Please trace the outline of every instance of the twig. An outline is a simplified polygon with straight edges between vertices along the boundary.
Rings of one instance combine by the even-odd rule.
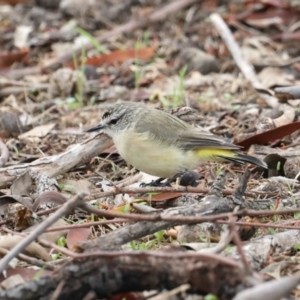
[[[249,81],[256,90],[265,89],[265,88],[258,79],[254,71],[253,66],[248,63],[243,57],[242,53],[230,30],[224,21],[218,13],[214,13],[209,16],[212,22],[221,36],[223,40],[240,70],[248,81]],[[278,106],[278,101],[274,96],[268,95],[264,93],[258,93],[266,102],[269,106],[274,107]]]
[[[82,193],[74,197],[66,203],[57,211],[52,215],[48,217],[45,221],[38,225],[34,231],[33,231],[25,238],[18,244],[14,247],[11,250],[0,262],[0,273],[2,273],[6,268],[11,260],[17,255],[21,252],[32,242],[49,227],[54,223],[61,217],[71,210],[75,207],[80,205],[83,200],[84,196],[86,195]]]
[[[39,243],[47,247],[56,249],[58,251],[75,259],[89,258],[96,257],[100,258],[107,257],[133,256],[141,256],[164,257],[169,257],[171,254],[173,257],[173,252],[172,254],[162,251],[155,251],[157,252],[149,251],[133,251],[135,252],[127,251],[122,252],[116,251],[109,251],[111,252],[103,251],[96,251],[92,253],[82,254],[77,253],[63,247],[61,247],[53,243],[41,238],[38,238]],[[224,257],[218,256],[213,253],[194,253],[178,252],[179,258],[193,257],[200,257],[211,258],[218,257],[217,261],[227,264],[234,266],[238,266],[236,262],[230,259]],[[14,232],[8,229],[4,228],[5,230],[13,234],[22,235],[22,233]],[[8,252],[5,248],[4,250]]]
[[[241,258],[241,260],[247,273],[249,274],[253,273],[252,272],[251,268],[246,258],[242,245],[241,240],[237,231],[236,225],[235,222],[237,219],[237,217],[235,216],[231,216],[229,219],[229,226],[231,233],[231,237],[237,248],[237,250]],[[238,207],[236,207],[234,212],[238,211]]]
[[[232,239],[232,234],[229,228],[228,228],[229,226],[228,225],[226,229],[221,235],[221,236],[220,240],[216,246],[200,250],[199,252],[201,253],[205,252],[206,253],[213,253],[217,254],[222,252],[222,251],[226,249],[227,245],[228,246]]]
[[[184,284],[180,286],[169,291],[163,293],[159,295],[158,295],[147,299],[150,300],[167,300],[171,298],[177,294],[185,292],[192,287],[188,284]]]
[[[54,271],[58,269],[57,267],[46,262],[42,260],[37,259],[21,253],[19,253],[16,257],[21,260],[33,265],[37,266],[46,270],[50,270]],[[9,253],[11,251],[4,248],[0,247],[0,253],[5,255]]]
[[[133,220],[125,219],[124,217],[123,219],[119,218],[121,219],[114,219],[110,220],[98,221],[88,223],[71,225],[60,226],[56,227],[52,227],[46,230],[45,232],[52,232],[65,230],[72,229],[83,228],[102,225],[120,223],[124,223],[133,222]],[[260,227],[266,228],[285,229],[297,229],[299,228],[295,226],[297,225],[279,224],[266,223],[250,222],[237,221],[233,223],[239,226]],[[230,224],[230,222],[225,220],[216,220],[215,222],[219,224]],[[290,224],[299,223],[299,221],[295,220]]]
[[[110,190],[110,191],[95,193],[85,198],[86,201],[94,200],[98,198],[106,197],[111,196],[118,194],[127,193],[129,194],[132,193],[136,194],[141,193],[159,192],[164,193],[173,193],[171,192],[178,193],[178,192],[187,193],[207,194],[209,191],[209,189],[205,188],[187,186],[187,187],[180,186],[176,187],[136,187],[138,188],[130,187],[119,187],[118,185],[118,188]],[[231,189],[223,189],[222,192],[223,195],[232,195],[235,191]],[[245,196],[256,198],[259,193],[257,192],[245,192]]]
[[[94,226],[119,223],[131,222],[130,220],[126,219],[114,219],[112,220],[108,220],[91,222],[82,224],[69,225],[54,227],[52,227],[46,230],[45,232],[52,232],[64,230],[70,229],[74,229],[90,227]]]
[[[265,228],[290,229],[294,229],[296,230],[300,228],[295,226],[297,225],[291,226],[292,225],[278,224],[264,223],[246,222],[238,221],[233,224],[235,224],[241,226],[257,227],[261,228],[261,227]],[[222,220],[217,220],[216,223],[221,224],[228,224],[231,222]],[[295,220],[294,219],[293,223],[299,223],[299,221]]]
[[[222,213],[217,215],[203,216],[169,216],[158,214],[152,215],[128,214],[121,213],[115,212],[111,212],[97,209],[85,203],[84,202],[81,206],[82,209],[94,214],[100,217],[113,218],[122,218],[131,220],[136,221],[148,221],[152,222],[163,221],[178,222],[188,224],[198,223],[205,222],[211,222],[222,219],[231,217],[231,213]],[[269,216],[287,214],[295,213],[300,212],[300,208],[296,209],[282,210],[273,211],[267,210],[256,211],[248,210],[243,210],[236,212],[232,213],[233,216],[250,216],[254,217],[261,216]]]
[[[244,202],[243,199],[244,194],[245,196],[248,181],[249,181],[251,174],[251,173],[247,167],[239,183],[239,185],[237,189],[235,191],[233,195],[234,199],[239,201],[240,202]]]
[[[40,244],[51,249],[52,248],[63,254],[73,257],[74,253],[74,252],[64,247],[59,246],[56,244],[45,239],[43,239],[39,237],[37,240]],[[30,233],[31,232],[26,233],[16,232],[7,228],[8,227],[3,226],[2,229],[6,232],[10,233],[10,234],[19,236],[24,237],[28,236]],[[50,261],[52,262],[46,262],[48,263],[43,262],[43,265],[40,266],[43,267],[50,265],[50,267],[54,265],[54,261]],[[31,262],[32,265],[36,264],[33,262]],[[24,254],[19,254],[19,256],[22,255]]]
[[[63,288],[66,283],[63,279],[62,281],[60,281],[51,297],[50,296],[50,300],[57,300],[59,296],[60,295]]]

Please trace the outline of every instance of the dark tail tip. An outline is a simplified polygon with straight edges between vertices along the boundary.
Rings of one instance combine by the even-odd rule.
[[[268,165],[263,161],[255,157],[247,155],[242,153],[238,153],[236,157],[234,159],[241,162],[242,163],[250,163],[254,165],[259,166],[263,168],[268,169]]]

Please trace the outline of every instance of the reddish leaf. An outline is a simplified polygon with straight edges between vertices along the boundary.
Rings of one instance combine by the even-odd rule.
[[[26,3],[30,1],[28,0],[1,0],[1,3],[4,3],[9,5],[14,6],[21,3]]]
[[[0,54],[0,69],[2,69],[9,68],[11,65],[17,61],[21,61],[28,53],[28,49],[23,49],[18,52],[8,53],[4,53]]]
[[[71,229],[69,230],[67,235],[66,240],[67,247],[71,250],[73,249],[74,245],[76,245],[76,243],[83,242],[87,240],[90,233],[90,228],[77,228],[75,229]]]
[[[296,131],[300,129],[300,121],[290,123],[279,127],[256,135],[246,139],[235,144],[244,147],[245,151],[246,150],[253,144],[264,145],[276,140],[284,137],[291,134]]]
[[[88,59],[85,62],[86,65],[90,65],[97,66],[105,63],[110,64],[115,63],[117,62],[122,63],[130,59],[147,59],[151,58],[154,54],[157,48],[157,47],[156,43],[154,46],[145,48],[136,49],[118,50],[113,52],[109,54],[98,56]],[[72,68],[74,68],[74,64],[72,61],[71,63],[67,65]]]
[[[258,0],[260,1],[254,0],[249,0],[245,2],[247,3],[246,4],[252,3],[256,4],[254,3],[259,3],[274,7],[280,8],[284,8],[286,9],[291,7],[288,4],[281,0]]]
[[[278,8],[270,8],[263,12],[254,12],[249,15],[243,20],[251,25],[253,24],[255,27],[255,24],[259,25],[259,27],[265,27],[261,24],[258,22],[260,21],[263,23],[268,22],[270,23],[270,26],[274,21],[274,24],[278,24],[282,23],[287,24],[294,18],[297,18],[297,13],[291,10]]]

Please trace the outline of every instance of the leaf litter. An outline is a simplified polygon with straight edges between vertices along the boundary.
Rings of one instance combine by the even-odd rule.
[[[0,114],[1,156],[8,151],[9,157],[2,158],[1,181],[1,248],[12,249],[51,214],[67,205],[72,197],[84,193],[87,206],[79,205],[67,212],[50,227],[59,229],[50,237],[45,233],[30,244],[35,250],[25,249],[15,269],[26,281],[30,281],[36,273],[24,276],[22,270],[43,264],[50,268],[58,264],[62,268],[76,252],[91,253],[106,249],[123,250],[124,256],[136,251],[154,251],[172,258],[172,251],[183,253],[189,248],[188,253],[195,256],[224,247],[215,259],[224,282],[218,284],[216,277],[210,277],[213,288],[207,290],[198,286],[191,280],[168,286],[157,272],[163,290],[175,288],[179,285],[190,284],[190,293],[201,295],[214,294],[220,299],[242,299],[241,285],[246,293],[255,287],[245,277],[236,275],[232,262],[239,262],[254,278],[259,273],[262,293],[268,289],[266,280],[292,280],[299,277],[298,230],[300,184],[298,104],[290,101],[298,101],[299,71],[298,27],[299,7],[287,1],[242,1],[238,4],[224,4],[221,10],[221,1],[204,2],[190,1],[126,1],[122,3],[112,0],[98,1],[75,1],[55,1],[49,6],[46,1],[7,1],[7,10],[0,6],[1,23],[0,76],[1,109]],[[97,124],[103,112],[119,101],[141,101],[153,108],[164,109],[227,140],[243,146],[245,151],[266,161],[269,167],[267,171],[251,168],[252,174],[249,179],[245,179],[245,166],[207,162],[195,170],[199,175],[195,180],[195,186],[183,187],[177,182],[170,187],[148,190],[140,188],[140,183],[151,179],[126,163],[119,155],[109,139],[90,135],[84,131]],[[212,216],[228,212],[227,218],[191,224],[187,221],[172,221],[171,217],[208,215]],[[207,19],[213,13],[219,13],[230,29],[242,56],[230,51],[232,46],[217,18]],[[261,216],[234,218],[231,214],[237,205],[242,210],[264,211]],[[131,293],[159,289],[149,281],[150,271],[145,286],[129,287]],[[137,217],[159,215],[161,220],[151,226]],[[283,295],[297,298],[299,291],[293,281]],[[233,274],[231,279],[223,268],[230,262]],[[110,295],[128,291],[124,280],[124,289],[112,289]],[[265,272],[264,268],[283,262],[276,270]],[[66,284],[57,298],[72,292]],[[246,71],[248,64],[255,73],[251,81]],[[96,295],[101,298],[113,299],[95,288]],[[189,270],[183,267],[173,272],[183,272],[188,279]],[[248,181],[248,188],[241,197],[238,193]],[[149,269],[156,270],[160,264],[157,259]],[[138,279],[138,269],[148,267],[140,262],[135,273]],[[270,299],[283,296],[270,291]],[[163,218],[170,215],[171,220],[165,224]],[[100,214],[104,211],[113,214],[108,217]],[[122,219],[129,213],[134,219]],[[6,300],[5,289],[0,294]],[[226,174],[223,184],[219,179]],[[45,261],[34,261],[33,256]],[[230,286],[231,294],[224,291]],[[183,298],[188,299],[185,288]],[[182,214],[190,206],[190,212]],[[75,229],[63,229],[71,225]],[[271,239],[274,248],[268,246]],[[143,299],[141,294],[135,299]]]

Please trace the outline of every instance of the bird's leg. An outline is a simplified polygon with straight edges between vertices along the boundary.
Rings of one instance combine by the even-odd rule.
[[[182,175],[185,172],[180,172],[169,178],[164,182],[161,182],[166,179],[164,178],[159,178],[155,180],[153,180],[149,183],[141,183],[140,186],[143,187],[149,186],[156,187],[162,187],[171,186],[171,183],[175,181],[178,177]]]
[[[157,187],[161,186],[162,183],[161,182],[166,178],[159,178],[155,180],[153,180],[149,183],[143,183],[143,181],[140,185],[140,187],[146,187],[148,186]]]
[[[150,183],[145,185],[146,186],[153,186],[162,187],[171,186],[171,183],[175,181],[178,177],[181,177],[179,183],[179,185],[184,186],[191,186],[195,187],[199,184],[198,179],[202,176],[198,173],[193,171],[188,171],[187,169],[186,171],[182,171],[169,178],[164,182],[161,182],[165,179],[164,178],[160,178]]]
[[[173,182],[179,177],[183,174],[184,174],[184,171],[182,171],[169,178],[164,182],[163,182],[159,185],[162,187],[171,186],[172,181]]]

